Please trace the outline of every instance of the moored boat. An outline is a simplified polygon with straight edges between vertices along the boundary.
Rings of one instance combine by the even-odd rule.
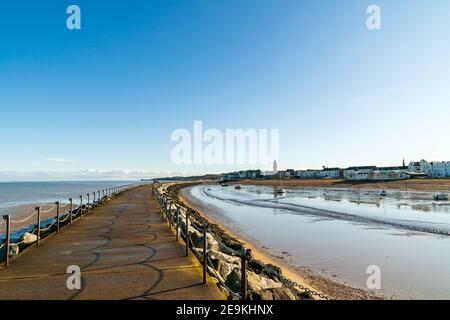
[[[449,194],[443,192],[439,194],[436,194],[433,196],[434,200],[439,201],[444,201],[449,200]]]

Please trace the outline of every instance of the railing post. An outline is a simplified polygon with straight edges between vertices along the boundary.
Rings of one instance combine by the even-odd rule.
[[[87,211],[89,214],[90,208],[90,195],[88,192],[87,197]]]
[[[56,220],[57,228],[57,233],[59,233],[60,227],[60,203],[58,200],[56,203],[56,218],[57,222]]]
[[[247,300],[247,278],[246,271],[247,257],[247,253],[248,255],[247,249],[243,248],[241,252],[241,282],[242,296],[242,300]]]
[[[168,216],[169,230],[170,232],[171,230],[171,217],[172,205],[170,201],[169,202]]]
[[[207,279],[206,275],[207,269],[207,233],[208,225],[205,221],[203,228],[203,284],[206,284],[206,279]]]
[[[80,219],[82,218],[83,214],[83,196],[81,195],[79,196],[80,200]]]
[[[186,219],[185,234],[186,252],[186,256],[189,256],[189,213],[187,209],[186,214]]]
[[[100,191],[98,191],[98,201],[100,205],[100,199],[101,201],[100,195]]]
[[[9,266],[9,252],[10,240],[11,228],[10,215],[4,215],[3,218],[5,220],[6,224],[6,229],[5,253],[5,258],[4,262],[5,266]]]
[[[93,202],[92,207],[94,208],[96,200],[96,194],[97,193],[93,192]]]
[[[70,203],[70,213],[69,211],[70,217],[70,225],[72,225],[73,221],[73,199],[71,198],[69,199]]]
[[[179,224],[180,220],[179,219],[180,211],[179,207],[177,207],[176,214],[177,214],[176,227],[176,240],[178,243],[179,239],[179,228],[180,222]]]
[[[40,234],[41,230],[40,226],[41,218],[41,209],[40,207],[36,207],[35,210],[37,210],[37,246],[41,245],[40,244]]]

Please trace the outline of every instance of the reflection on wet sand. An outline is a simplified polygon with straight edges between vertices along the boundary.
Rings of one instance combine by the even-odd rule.
[[[190,197],[202,202],[203,206],[211,206],[244,236],[253,239],[264,246],[270,248],[274,256],[280,256],[284,252],[289,252],[285,259],[294,265],[306,266],[318,272],[325,269],[327,274],[333,275],[339,280],[354,286],[364,288],[367,279],[366,268],[371,265],[379,265],[383,273],[383,293],[404,298],[450,298],[450,269],[446,267],[450,264],[450,207],[447,203],[434,201],[430,192],[388,190],[387,196],[381,197],[380,190],[352,189],[287,188],[287,194],[277,195],[274,187],[245,185],[242,189],[197,186],[191,189]]]

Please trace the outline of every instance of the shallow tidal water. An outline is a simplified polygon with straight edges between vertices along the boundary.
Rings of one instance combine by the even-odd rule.
[[[450,204],[445,202],[436,203],[432,198],[433,193],[423,192],[388,191],[388,197],[381,198],[378,190],[299,188],[287,188],[287,193],[282,196],[274,194],[274,187],[256,186],[243,186],[243,190],[235,190],[233,186],[208,185],[194,187],[186,190],[185,195],[205,208],[234,232],[268,250],[275,256],[282,258],[289,264],[307,267],[316,272],[321,273],[354,287],[367,288],[367,267],[378,266],[381,271],[381,293],[393,298],[412,299],[450,299]]]

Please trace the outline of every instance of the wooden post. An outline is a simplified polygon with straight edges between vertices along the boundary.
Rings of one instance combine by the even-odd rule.
[[[179,207],[177,207],[176,214],[177,214],[176,227],[176,240],[178,243],[179,239],[179,227],[180,223],[179,225],[180,220],[179,219],[180,211]]]
[[[207,280],[206,274],[207,270],[207,233],[208,225],[205,221],[203,228],[203,284],[206,284]]]
[[[189,213],[190,212],[186,211],[185,235],[186,251],[186,256],[190,255],[189,254]]]
[[[247,277],[246,273],[247,255],[247,249],[243,248],[241,252],[241,282],[242,296],[242,300],[247,300]]]
[[[57,209],[56,215],[57,233],[59,233],[60,227],[60,203],[58,200],[56,203],[56,209]]]
[[[96,194],[97,193],[93,192],[93,208],[95,206],[96,198]]]
[[[71,198],[69,199],[70,203],[70,213],[69,211],[70,217],[70,223],[72,226],[73,220],[73,199]]]
[[[6,215],[2,217],[5,220],[6,224],[6,229],[5,253],[5,261],[4,259],[5,266],[9,266],[9,254],[10,238],[11,230],[10,215]]]
[[[87,197],[87,212],[91,211],[90,210],[90,195],[88,192]]]
[[[171,217],[172,205],[170,201],[169,202],[168,216],[169,230],[170,232],[171,230],[171,221],[172,223]]]
[[[164,199],[163,197],[162,200],[161,213],[163,220],[164,218],[164,212],[165,208],[164,208],[166,201],[165,197]]]
[[[41,208],[39,207],[34,208],[37,210],[37,246],[41,245],[40,244],[40,234],[41,230],[40,226],[41,218]]]
[[[82,218],[83,212],[83,199],[82,195],[79,196],[80,200],[80,219]]]

